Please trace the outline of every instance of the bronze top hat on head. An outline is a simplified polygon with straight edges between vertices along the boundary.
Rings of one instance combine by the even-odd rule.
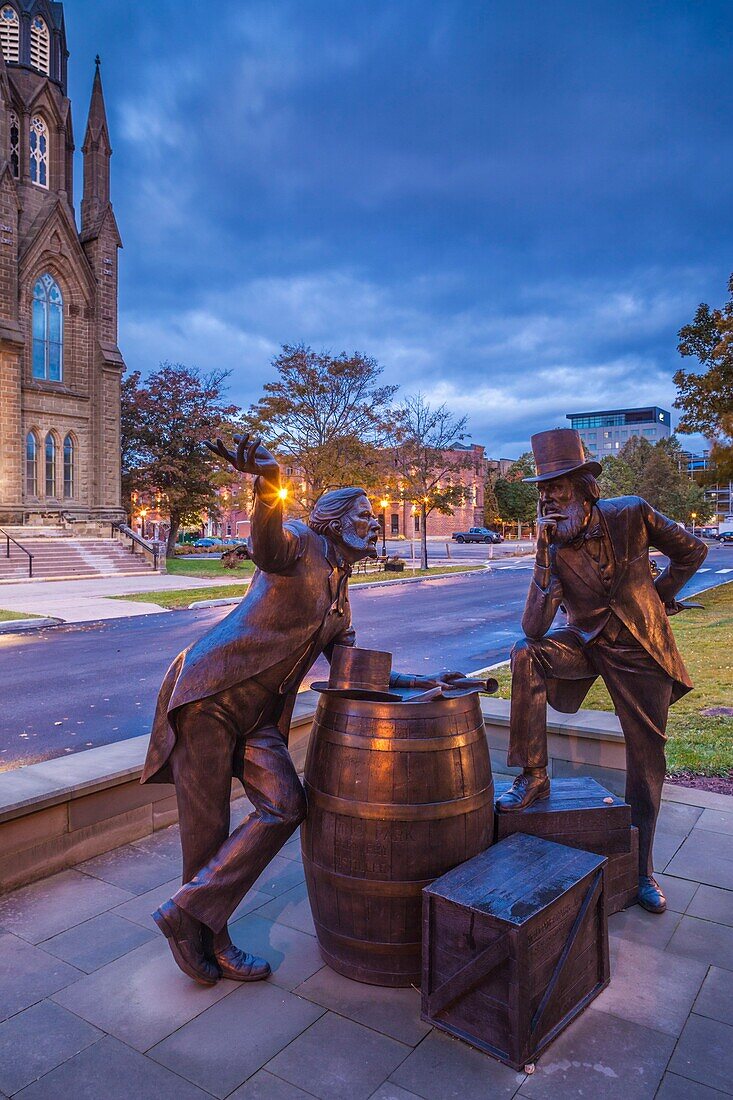
[[[312,689],[325,694],[377,701],[402,701],[402,696],[388,690],[391,670],[392,658],[391,653],[336,645],[333,649],[330,665],[330,673],[328,682],[318,681],[310,685]]]
[[[570,474],[585,471],[597,476],[601,473],[602,467],[595,459],[586,459],[581,438],[577,430],[570,428],[559,428],[537,433],[530,438],[537,471],[536,476],[522,478],[524,482],[533,483],[542,482]]]

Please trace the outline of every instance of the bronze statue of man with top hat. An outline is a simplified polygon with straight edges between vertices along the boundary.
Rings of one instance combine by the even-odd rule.
[[[581,438],[575,429],[554,429],[531,437],[537,475],[523,480],[539,485],[536,560],[522,621],[525,637],[511,650],[512,687],[508,765],[523,768],[510,789],[496,801],[499,812],[518,812],[550,794],[547,766],[546,703],[565,713],[576,712],[598,675],[606,685],[619,718],[626,745],[626,798],[639,831],[639,903],[651,912],[663,913],[667,902],[653,875],[652,848],[665,771],[665,732],[669,705],[693,688],[669,624],[669,617],[686,607],[675,598],[706,558],[706,544],[636,495],[602,500],[596,478],[602,470],[598,461],[585,459]],[[662,551],[670,561],[655,581],[651,575],[649,547]],[[566,612],[567,624],[550,630],[559,608]]]
[[[154,915],[181,970],[201,984],[212,984],[222,977],[249,982],[267,977],[270,964],[233,945],[226,922],[248,890],[306,815],[306,798],[287,749],[289,725],[300,682],[321,653],[330,660],[336,648],[354,646],[347,581],[356,561],[375,556],[379,527],[363,488],[343,488],[322,495],[306,522],[284,521],[279,465],[259,441],[235,435],[236,451],[230,451],[219,439],[208,447],[238,470],[255,475],[250,552],[257,568],[244,599],[231,613],[173,660],[161,687],[142,782],[175,782],[183,857],[183,886]],[[254,810],[230,835],[231,777],[240,779]],[[388,687],[450,685],[457,673],[438,678],[392,675]]]

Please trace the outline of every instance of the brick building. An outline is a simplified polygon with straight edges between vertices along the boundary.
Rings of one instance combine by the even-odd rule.
[[[125,518],[120,502],[120,379],[125,366],[117,344],[117,255],[121,242],[110,199],[110,143],[98,59],[83,147],[83,187],[80,232],[75,221],[73,179],[74,142],[67,86],[67,53],[62,3],[45,0],[0,0],[0,341],[0,523],[93,526],[104,520]]]
[[[427,517],[427,536],[449,536],[453,531],[484,524],[484,487],[488,471],[499,468],[506,460],[486,460],[483,445],[458,445],[446,454],[447,462],[456,467],[450,475],[453,484],[462,484],[467,490],[464,502],[456,506],[452,515],[445,515],[433,510]],[[409,539],[420,535],[420,514],[411,504],[398,499],[391,499],[383,510],[380,501],[391,496],[386,489],[384,497],[372,494],[372,507],[381,524],[386,523],[387,538],[403,537]],[[250,533],[249,513],[246,509],[227,507],[228,490],[222,490],[222,515],[219,521],[211,519],[203,528],[207,534],[247,538]],[[284,484],[298,480],[298,470],[282,465]]]

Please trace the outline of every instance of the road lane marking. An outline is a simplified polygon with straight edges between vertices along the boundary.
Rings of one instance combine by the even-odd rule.
[[[717,575],[718,574],[725,574],[733,572],[733,568],[724,568],[722,569],[716,570]]]

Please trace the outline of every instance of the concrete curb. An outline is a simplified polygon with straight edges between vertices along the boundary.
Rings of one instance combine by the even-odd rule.
[[[62,619],[54,617],[45,617],[43,618],[9,620],[4,622],[0,622],[0,634],[13,633],[21,633],[27,631],[53,626],[61,625],[66,621]]]

